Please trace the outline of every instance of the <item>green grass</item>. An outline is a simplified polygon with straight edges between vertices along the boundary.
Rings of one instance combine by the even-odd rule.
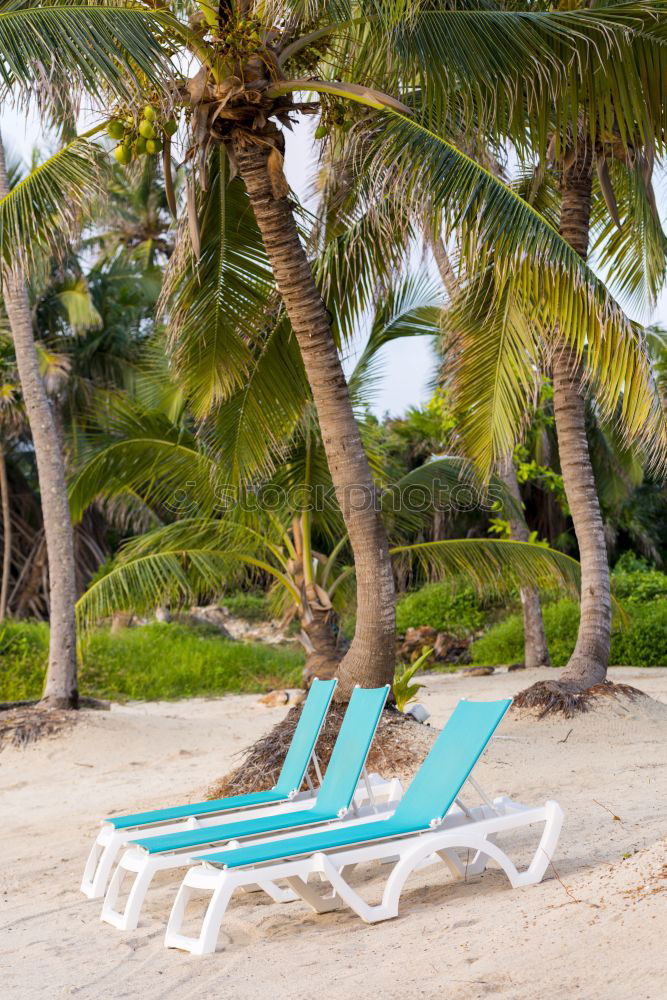
[[[210,629],[197,629],[176,624],[156,623],[128,629],[113,636],[107,628],[95,631],[81,644],[79,686],[82,695],[115,700],[135,699],[140,700],[172,699],[231,693],[259,693],[280,686],[299,686],[304,659],[302,651],[296,646],[282,647],[227,641],[212,634]],[[9,622],[0,627],[0,701],[28,700],[40,697],[48,653],[48,626],[44,624]]]
[[[251,622],[268,621],[271,617],[271,611],[267,595],[239,591],[225,596],[220,602],[221,606],[226,607],[231,614]]]

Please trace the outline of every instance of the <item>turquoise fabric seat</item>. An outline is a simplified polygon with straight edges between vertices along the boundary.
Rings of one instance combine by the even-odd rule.
[[[196,860],[209,862],[231,869],[388,839],[429,831],[432,821],[444,818],[512,702],[511,699],[493,702],[460,702],[440,734],[395,811],[390,817],[362,824],[346,825],[315,833],[201,855]]]
[[[212,813],[278,803],[287,799],[300,788],[335,690],[336,680],[323,680],[315,679],[311,686],[277,782],[273,789],[241,795],[149,811],[117,817],[111,817],[104,820],[118,830],[194,816],[202,816]]]
[[[390,688],[386,686],[378,689],[354,689],[315,804],[310,808],[279,815],[261,817],[158,836],[138,839],[131,842],[152,854],[183,850],[216,842],[256,836],[336,820],[340,811],[349,808]]]

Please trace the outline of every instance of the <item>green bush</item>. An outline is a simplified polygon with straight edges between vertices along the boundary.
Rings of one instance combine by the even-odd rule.
[[[28,700],[40,696],[48,658],[49,629],[46,623],[28,623],[7,621],[0,625],[0,701]]]
[[[614,664],[644,666],[667,666],[667,600],[656,600],[651,604],[640,607],[625,606],[631,617],[631,625],[626,628],[621,627],[612,634],[610,663]]]
[[[269,604],[267,596],[240,591],[226,596],[219,603],[233,615],[251,622],[270,620],[271,616]]]
[[[400,597],[397,603],[397,632],[403,635],[408,628],[427,625],[439,631],[444,631],[459,635],[468,634],[480,628],[484,623],[486,617],[478,598],[472,588],[452,589],[449,585],[441,583],[432,583]]]
[[[642,666],[667,666],[667,601],[657,600],[651,605],[640,607],[631,603],[624,606],[630,621],[616,625],[612,635],[610,664]],[[495,665],[522,661],[524,652],[522,615],[516,614],[490,628],[486,634],[471,645],[472,663]],[[553,666],[562,666],[566,664],[575,646],[579,620],[579,605],[569,600],[562,600],[543,608],[544,625]]]
[[[152,700],[244,692],[262,692],[277,686],[299,686],[304,654],[296,647],[280,647],[228,641],[179,624],[155,623],[125,630],[112,636],[108,629],[95,631],[81,644],[79,684],[81,694],[100,698]],[[0,701],[34,699],[40,696],[48,654],[48,627],[42,624],[8,623],[0,629]]]
[[[667,574],[651,567],[643,560],[636,557],[633,553],[627,552],[619,560],[612,573],[613,594],[624,604],[642,604],[659,599],[667,599]]]

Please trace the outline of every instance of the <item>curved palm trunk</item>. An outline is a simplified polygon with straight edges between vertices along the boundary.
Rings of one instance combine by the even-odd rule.
[[[325,450],[337,498],[349,536],[355,562],[357,586],[357,622],[354,639],[339,668],[338,697],[347,698],[356,683],[366,688],[392,682],[395,662],[395,590],[386,534],[375,502],[375,488],[349,397],[347,385],[331,331],[329,319],[300,239],[290,204],[276,184],[275,167],[269,172],[269,149],[238,132],[234,137],[234,151],[276,281],[299,346],[318,415]]]
[[[544,628],[539,592],[536,587],[525,587],[520,589],[524,627],[524,660],[526,667],[550,666],[550,661]],[[441,279],[450,299],[454,298],[458,290],[458,280],[442,238],[434,233],[431,238],[431,247]],[[508,455],[500,464],[499,475],[521,510],[521,498],[512,456]],[[510,517],[510,528],[511,538],[520,541],[529,541],[530,534],[524,518],[517,512]]]
[[[8,595],[10,578],[12,541],[11,528],[11,515],[9,501],[9,492],[4,449],[0,442],[0,499],[2,511],[3,535],[3,547],[2,576],[0,584],[0,622],[4,620],[7,614]]]
[[[520,594],[522,605],[524,629],[524,661],[527,668],[550,666],[550,660],[544,627],[539,591],[537,587],[521,587]],[[499,465],[499,476],[517,503],[519,509],[510,513],[509,520],[511,538],[518,541],[529,542],[530,534],[525,518],[521,514],[521,497],[512,455],[508,455]]]
[[[610,578],[603,524],[586,435],[584,398],[582,394],[582,372],[573,351],[565,345],[557,353],[553,365],[554,412],[563,481],[579,547],[581,568],[581,616],[576,646],[561,681],[574,690],[584,690],[605,680],[610,650],[611,620]],[[565,171],[563,179],[560,224],[560,233],[583,259],[587,256],[589,236],[592,177],[592,156],[590,150],[581,148],[575,162]]]
[[[49,660],[43,696],[44,703],[60,707],[75,707],[78,703],[77,678],[75,606],[76,594],[73,540],[63,459],[54,418],[40,371],[33,337],[32,320],[24,277],[19,262],[5,269],[3,279],[3,294],[16,354],[17,367],[35,449],[49,567],[50,623]],[[9,189],[3,147],[0,140],[0,198],[7,196]]]

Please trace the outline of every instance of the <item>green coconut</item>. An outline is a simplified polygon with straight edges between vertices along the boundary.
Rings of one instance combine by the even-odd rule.
[[[116,147],[114,154],[115,158],[120,165],[128,165],[132,159],[132,152],[129,146],[121,144]]]
[[[115,140],[119,140],[123,138],[125,131],[125,126],[123,122],[119,120],[111,120],[107,127],[107,134]]]
[[[146,142],[146,152],[152,155],[159,153],[162,149],[162,142],[158,139],[147,139]]]
[[[139,126],[139,132],[141,136],[147,140],[152,140],[156,138],[157,134],[155,127],[149,120],[142,120]]]

